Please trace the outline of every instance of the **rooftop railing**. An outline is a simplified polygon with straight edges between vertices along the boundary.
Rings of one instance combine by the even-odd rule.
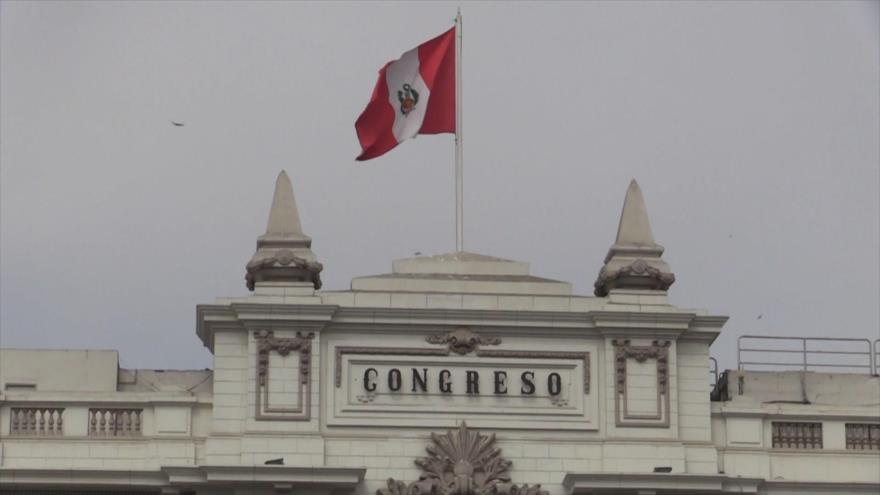
[[[737,355],[738,369],[758,371],[762,370],[781,369],[808,371],[831,371],[876,374],[880,371],[880,338],[872,342],[868,339],[849,338],[798,337],[743,335],[737,339]]]
[[[710,387],[713,388],[717,385],[718,379],[718,364],[717,360],[713,357],[709,357],[709,363]]]

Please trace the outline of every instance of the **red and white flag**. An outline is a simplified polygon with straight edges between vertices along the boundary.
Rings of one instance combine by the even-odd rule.
[[[391,150],[401,142],[418,134],[455,133],[455,26],[446,32],[405,53],[398,59],[387,63],[379,72],[379,77],[370,101],[354,125],[363,151],[356,159],[362,161],[380,156]]]

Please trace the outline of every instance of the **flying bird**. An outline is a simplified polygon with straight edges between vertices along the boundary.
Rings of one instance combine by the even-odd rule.
[[[183,127],[185,123],[172,121],[170,122],[175,126],[179,127]]]

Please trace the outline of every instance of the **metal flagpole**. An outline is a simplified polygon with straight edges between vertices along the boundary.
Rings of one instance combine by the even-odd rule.
[[[463,171],[462,114],[462,20],[461,12],[459,7],[455,21],[455,106],[455,185],[456,207],[456,251],[463,251]]]

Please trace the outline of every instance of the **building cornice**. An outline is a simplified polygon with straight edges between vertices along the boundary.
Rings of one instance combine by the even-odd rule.
[[[197,333],[206,347],[213,351],[213,335],[218,331],[234,331],[283,328],[293,330],[320,331],[329,324],[350,329],[374,329],[376,325],[385,325],[390,332],[397,328],[410,329],[414,326],[436,328],[454,325],[485,328],[502,327],[506,330],[520,328],[539,329],[547,334],[572,335],[582,336],[591,331],[608,338],[628,337],[665,338],[710,343],[716,338],[727,317],[719,316],[703,316],[691,311],[582,311],[494,310],[446,308],[346,307],[334,305],[272,304],[232,302],[228,304],[197,305]]]
[[[573,473],[568,472],[562,482],[567,494],[571,495],[600,493],[605,494],[635,495],[647,492],[657,494],[688,493],[714,494],[729,493],[757,493],[763,480],[759,478],[730,478],[724,475],[705,475],[670,473]],[[658,464],[662,465],[663,461],[658,459]]]
[[[42,485],[47,486],[80,487],[161,488],[164,493],[176,493],[176,489],[234,485],[243,487],[264,488],[285,491],[308,488],[311,493],[336,493],[350,491],[363,481],[365,468],[270,466],[256,465],[252,466],[167,466],[154,471],[23,468],[0,468],[0,484],[7,487]]]
[[[798,482],[769,480],[764,483],[765,492],[769,495],[821,495],[845,493],[849,495],[855,495],[866,494],[875,495],[880,492],[880,483],[866,483],[852,482],[840,483],[818,482]]]
[[[855,421],[876,422],[878,418],[876,406],[848,406],[847,410],[799,410],[791,408],[769,410],[756,408],[733,410],[727,408],[719,410],[714,407],[711,413],[712,417],[756,418],[776,420],[838,420]]]
[[[0,485],[8,487],[27,485],[43,485],[71,487],[80,486],[97,487],[162,487],[168,485],[168,477],[160,471],[69,469],[27,468],[10,468],[0,467]]]
[[[0,394],[0,404],[11,406],[21,405],[34,406],[43,406],[71,405],[97,407],[108,405],[115,407],[151,405],[156,406],[187,406],[208,405],[212,404],[212,396],[183,396],[179,397],[158,395],[151,397],[147,393],[99,392],[74,393],[66,392],[38,392],[21,392]]]

